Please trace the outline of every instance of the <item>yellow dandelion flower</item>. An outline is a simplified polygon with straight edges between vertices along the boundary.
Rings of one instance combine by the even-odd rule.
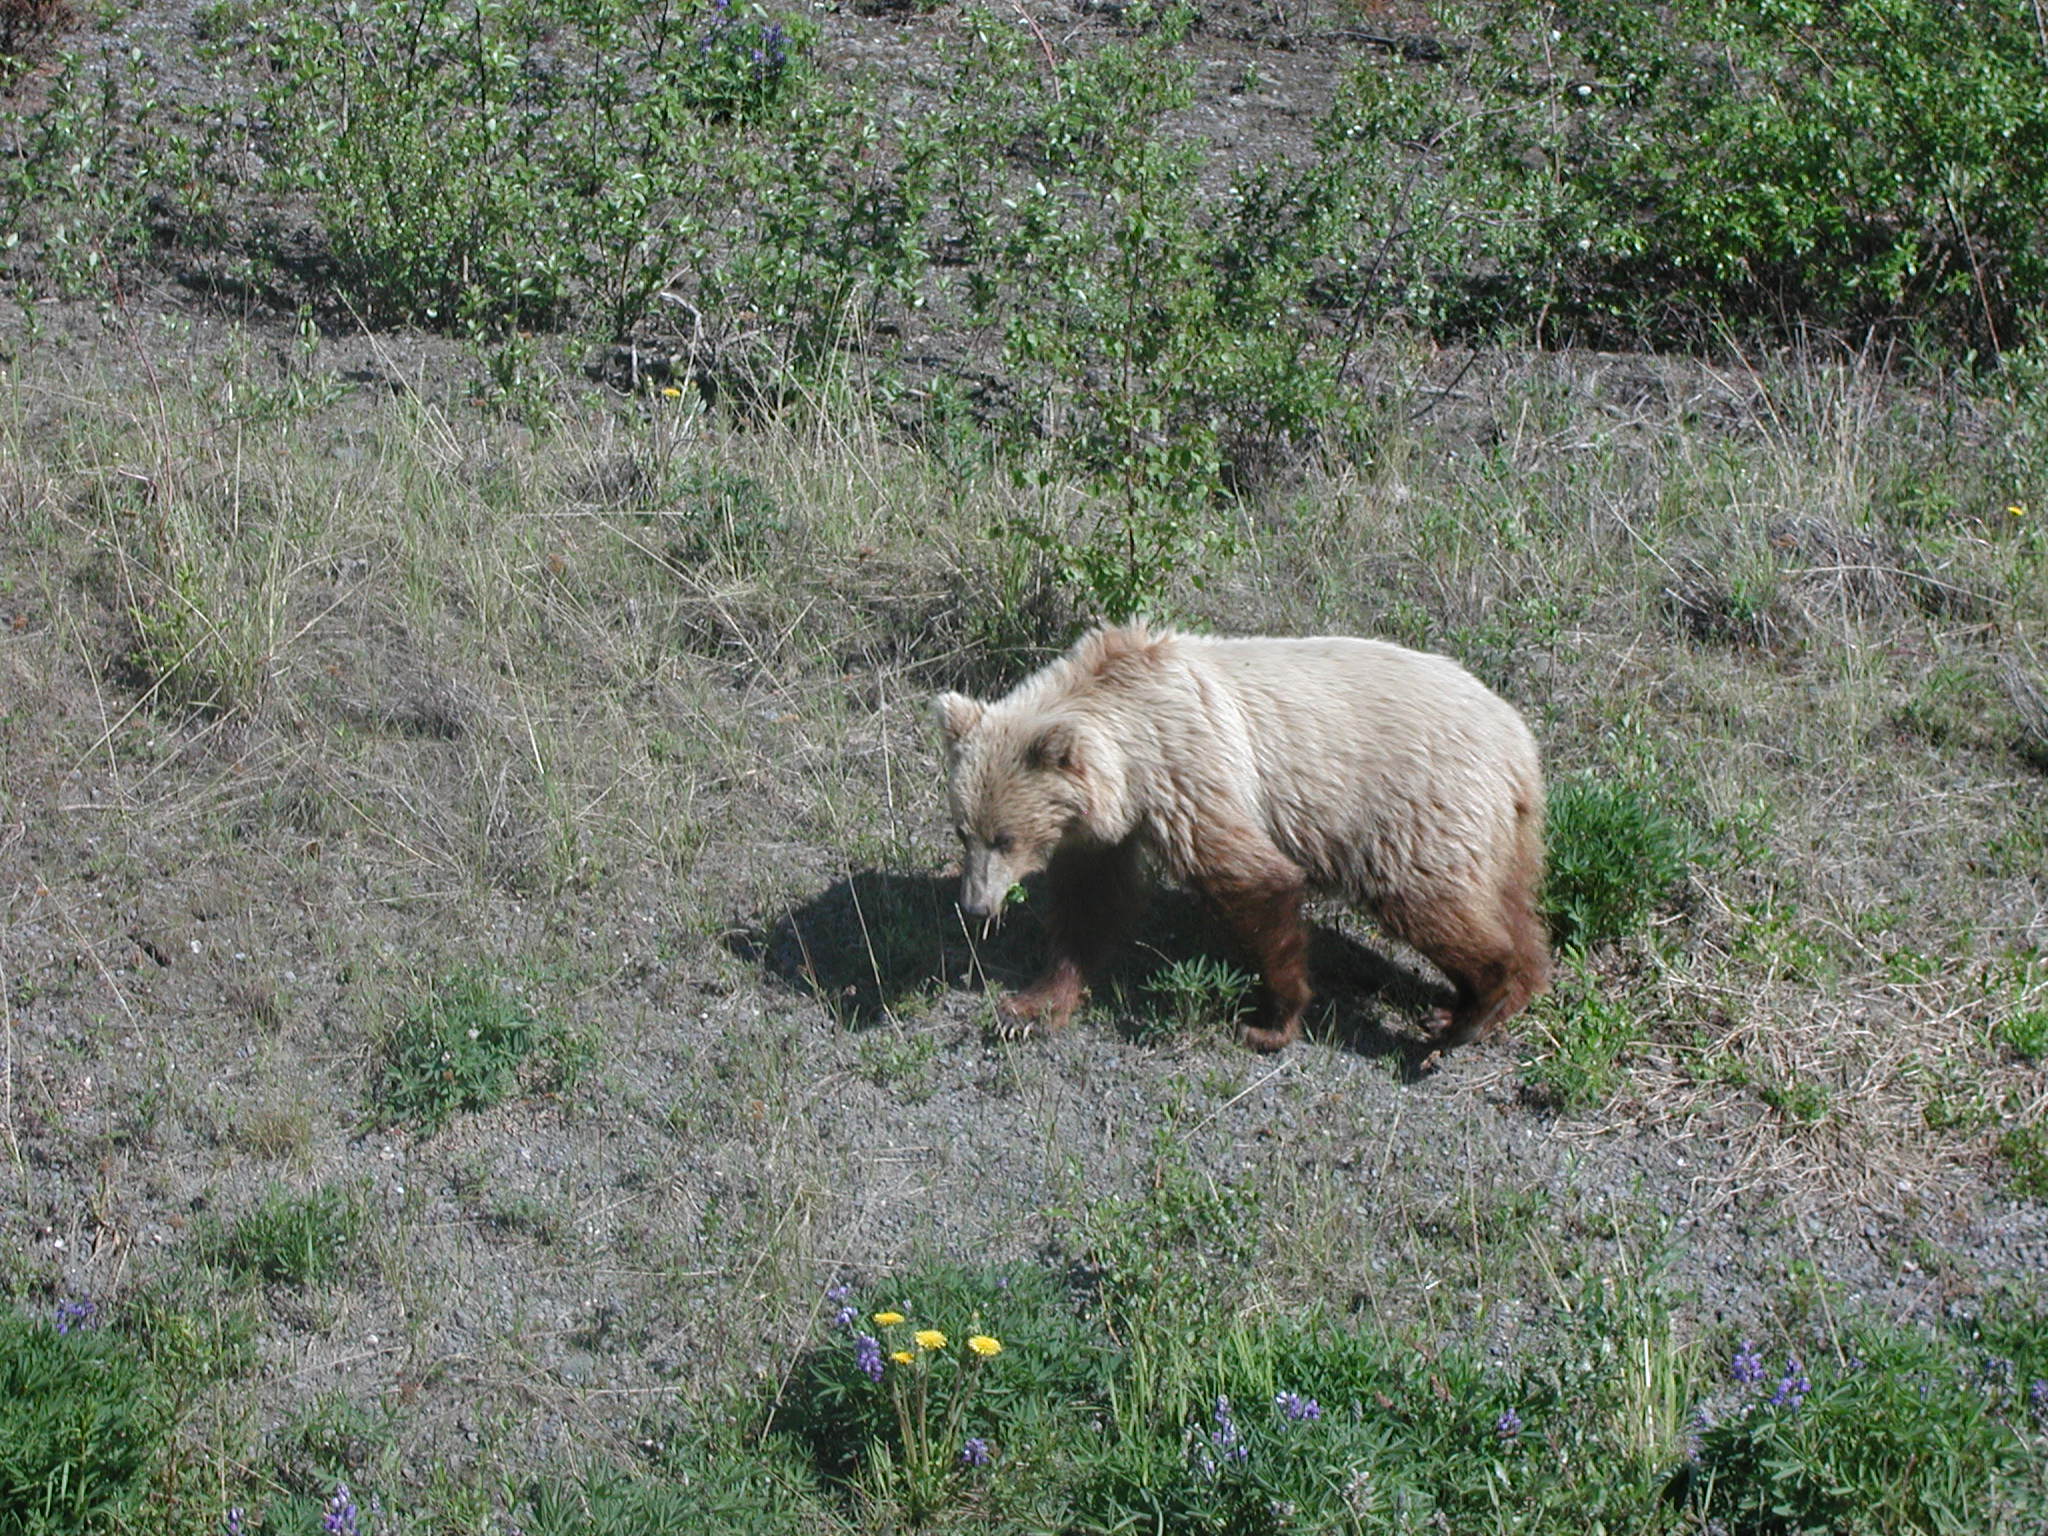
[[[910,1351],[896,1351],[891,1354],[890,1358],[897,1363],[905,1365],[911,1364],[915,1358]]]
[[[670,386],[662,388],[661,393],[663,398],[672,400],[681,398],[682,391],[678,387]]]
[[[873,1321],[879,1326],[888,1327],[900,1324],[905,1321],[904,1315],[899,1312],[891,1311],[884,1311],[874,1314]]]
[[[929,1350],[943,1349],[948,1342],[945,1334],[937,1330],[919,1330],[914,1336],[916,1342],[920,1349]]]
[[[967,1341],[968,1348],[978,1355],[984,1357],[990,1357],[1000,1353],[1003,1347],[998,1339],[987,1335],[975,1335],[969,1337]]]
[[[2007,506],[2006,510],[2012,517],[2023,518],[2028,514],[2028,507],[2023,503],[2014,503]]]

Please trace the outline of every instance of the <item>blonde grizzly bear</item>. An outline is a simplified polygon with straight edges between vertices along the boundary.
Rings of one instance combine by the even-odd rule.
[[[1064,1026],[1128,922],[1145,859],[1210,900],[1256,962],[1263,982],[1259,1014],[1242,1036],[1253,1047],[1275,1051],[1297,1038],[1310,997],[1302,903],[1310,888],[1342,893],[1432,960],[1456,989],[1434,1041],[1445,1048],[1493,1031],[1547,985],[1550,957],[1535,901],[1543,863],[1543,790],[1536,746],[1519,713],[1449,659],[1361,638],[1211,638],[1134,626],[1098,629],[1001,700],[986,703],[949,693],[935,701],[947,748],[949,800],[965,856],[959,905],[970,917],[993,918],[1018,880],[1046,871],[1053,954],[1045,975],[1001,1006],[1010,1027]]]

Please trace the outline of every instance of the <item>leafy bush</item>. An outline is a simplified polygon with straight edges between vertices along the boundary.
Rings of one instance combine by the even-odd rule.
[[[129,1344],[97,1328],[60,1326],[0,1306],[0,1536],[75,1536],[79,1533],[130,1528],[148,1498],[150,1473],[162,1447],[166,1429],[151,1409],[147,1375]]]
[[[67,0],[0,0],[0,87],[4,87],[47,49],[54,36],[72,24],[76,15]]]
[[[103,283],[119,262],[152,248],[148,210],[151,197],[162,192],[161,162],[176,158],[187,146],[154,94],[151,65],[105,47],[98,59],[69,51],[56,56],[45,83],[20,109],[0,96],[0,258],[18,250],[33,250],[34,260],[18,273],[30,291],[78,296]]]
[[[1996,1151],[2006,1167],[2010,1187],[2019,1196],[2035,1199],[2048,1199],[2048,1122],[2036,1117],[2002,1130],[1996,1142]]]
[[[2029,1061],[2037,1061],[2048,1055],[2048,1009],[2031,1009],[2017,1012],[2000,1022],[1996,1032],[1999,1040],[2017,1055]]]
[[[1662,808],[1650,792],[1590,775],[1561,780],[1551,788],[1548,809],[1548,853],[1544,898],[1554,936],[1561,947],[1580,950],[1636,933],[1684,880],[1694,857],[1694,839],[1688,828]]]
[[[1924,322],[1937,351],[2007,348],[2028,339],[2048,272],[2048,99],[2038,89],[2045,49],[2032,0],[1997,0],[1964,9],[1942,0],[1692,0],[1651,8],[1568,1],[1496,8],[1458,72],[1370,65],[1397,110],[1441,123],[1430,147],[1445,175],[1421,197],[1426,209],[1454,228],[1468,264],[1458,322],[1700,340],[1725,327],[1743,336],[1788,335],[1815,324],[1857,336],[1877,322]],[[1477,114],[1458,109],[1459,93],[1476,91],[1495,106]]]
[[[737,572],[759,568],[787,538],[790,519],[762,484],[750,476],[692,468],[679,474],[673,490],[674,507],[663,516],[675,530],[663,553],[670,564],[685,568],[713,560]]]
[[[1642,1043],[1647,1033],[1646,1022],[1636,1008],[1636,999],[1569,961],[1560,968],[1552,994],[1537,1003],[1531,1035],[1540,1048],[1522,1067],[1524,1090],[1534,1101],[1572,1113],[1603,1104],[1624,1081],[1619,1060]]]
[[[1356,329],[1330,327],[1316,286],[1343,268],[1372,205],[1364,185],[1380,162],[1351,153],[1340,133],[1327,136],[1333,151],[1300,168],[1265,167],[1218,196],[1204,192],[1198,172],[1205,149],[1172,122],[1191,97],[1193,65],[1181,52],[1194,12],[1172,6],[1143,35],[1042,71],[1015,28],[982,18],[956,79],[953,110],[928,129],[938,200],[969,310],[996,336],[1018,385],[1008,425],[1014,446],[1057,445],[1041,467],[1048,479],[1079,470],[1092,496],[1078,518],[1020,519],[1006,531],[1036,548],[1089,610],[1114,619],[1163,610],[1175,582],[1197,583],[1236,546],[1223,494],[1256,479],[1264,462],[1317,448],[1349,411],[1338,382]],[[1033,174],[1019,183],[1005,169],[1022,158]]]
[[[558,324],[577,306],[623,336],[670,281],[705,262],[757,165],[743,127],[787,106],[797,93],[812,30],[806,22],[777,22],[723,0],[651,11],[616,0],[567,5],[560,0],[381,0],[375,4],[293,12],[276,37],[280,74],[268,101],[283,129],[290,177],[310,190],[355,301],[377,319],[483,332]]]

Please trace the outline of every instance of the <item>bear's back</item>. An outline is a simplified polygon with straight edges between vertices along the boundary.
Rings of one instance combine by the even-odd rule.
[[[1253,771],[1244,787],[1273,838],[1320,882],[1347,885],[1366,897],[1390,874],[1430,861],[1468,869],[1514,841],[1518,818],[1542,804],[1537,745],[1519,713],[1451,659],[1365,638],[1330,636],[1298,639],[1177,637],[1183,662],[1226,694]]]

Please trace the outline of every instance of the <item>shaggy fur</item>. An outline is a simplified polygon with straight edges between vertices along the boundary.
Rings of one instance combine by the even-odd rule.
[[[935,701],[947,748],[949,800],[964,856],[960,906],[969,916],[993,917],[1016,882],[1042,869],[1048,876],[1053,953],[1046,975],[1002,1006],[1012,1025],[1064,1025],[1131,918],[1145,858],[1210,899],[1256,962],[1264,984],[1259,1015],[1244,1037],[1258,1049],[1279,1049],[1297,1036],[1310,995],[1301,902],[1311,888],[1344,894],[1440,966],[1456,990],[1436,1040],[1447,1047],[1493,1031],[1547,985],[1550,958],[1535,899],[1542,871],[1543,790],[1535,742],[1517,712],[1449,659],[1355,637],[1215,639],[1136,626],[1100,629],[1002,699],[988,704],[950,693]]]

